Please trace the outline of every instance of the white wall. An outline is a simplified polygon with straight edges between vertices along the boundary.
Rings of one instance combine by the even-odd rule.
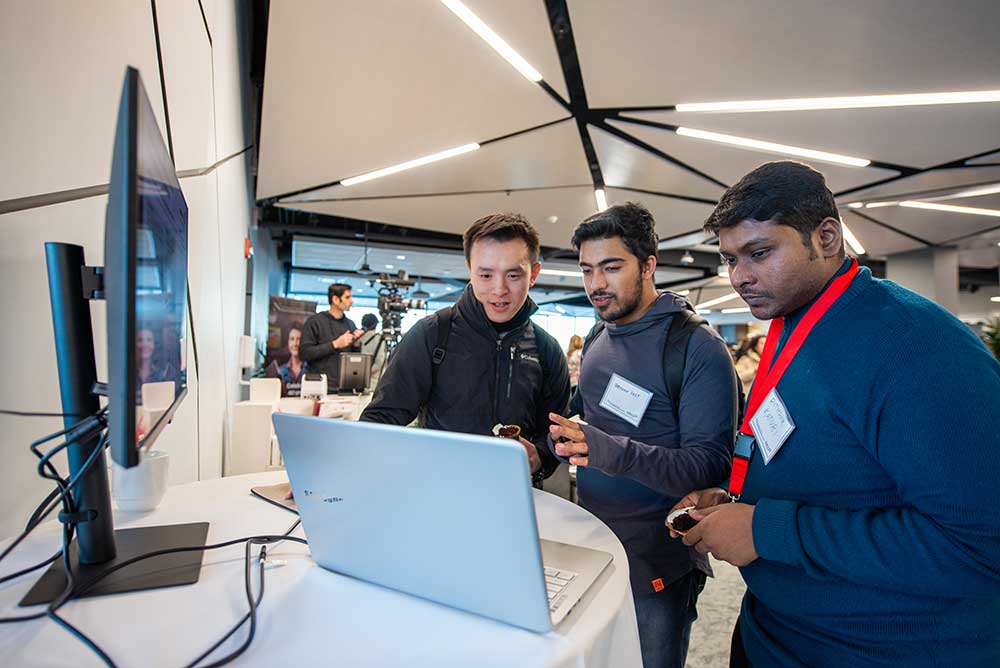
[[[166,128],[150,3],[122,0],[82,3],[46,0],[3,3],[4,20],[0,22],[0,81],[4,82],[5,103],[0,106],[0,132],[5,150],[0,169],[0,203],[107,184],[119,98],[126,64],[138,68],[165,138]],[[243,243],[251,223],[252,201],[247,152],[201,175],[180,180],[189,208],[189,272],[199,373],[195,375],[193,350],[189,350],[189,394],[156,445],[170,453],[172,484],[219,476],[233,402],[239,399],[237,340],[244,328],[246,277]],[[236,0],[204,1],[211,45],[197,0],[166,0],[157,4],[167,99],[177,170],[205,170],[244,149],[250,142],[246,120],[248,59],[246,20],[237,15]],[[0,388],[0,409],[58,410],[58,392],[43,250],[44,241],[72,242],[85,247],[88,264],[102,264],[106,196],[98,195],[45,206],[32,199],[22,203],[30,208],[0,215],[0,303],[6,326],[0,328],[0,354],[5,372]],[[17,531],[49,489],[35,474],[35,460],[27,448],[32,439],[61,427],[57,419],[0,417],[0,539]],[[106,377],[104,306],[95,302],[92,308],[100,379]]]

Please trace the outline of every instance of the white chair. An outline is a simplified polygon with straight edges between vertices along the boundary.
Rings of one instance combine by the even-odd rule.
[[[254,378],[250,380],[249,401],[257,403],[277,403],[281,398],[281,380],[277,378]]]

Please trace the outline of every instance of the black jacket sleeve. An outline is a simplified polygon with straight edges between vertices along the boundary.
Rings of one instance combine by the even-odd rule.
[[[304,361],[311,362],[325,358],[337,352],[333,347],[332,340],[323,341],[321,313],[309,318],[303,326],[299,355]]]
[[[376,388],[373,398],[358,420],[404,426],[409,424],[415,419],[423,405],[428,401],[432,384],[432,351],[437,329],[437,316],[431,316],[420,321],[405,335],[396,347]]]
[[[551,423],[548,413],[565,414],[569,400],[570,386],[568,367],[565,356],[554,339],[539,336],[540,352],[544,357],[543,361],[546,372],[537,411],[536,422],[538,428],[533,441],[541,460],[543,477],[549,478],[561,462],[549,448],[548,428]]]

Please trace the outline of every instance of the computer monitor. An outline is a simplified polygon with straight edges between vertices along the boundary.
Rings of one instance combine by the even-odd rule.
[[[339,354],[338,373],[338,392],[363,392],[367,389],[370,382],[372,365],[372,355],[367,353],[343,353]]]
[[[187,298],[188,210],[176,173],[138,72],[129,67],[123,89],[118,118],[111,173],[105,231],[105,298],[107,302],[109,428],[112,458],[124,468],[139,464],[140,448],[147,449],[168,422],[187,392],[185,331]],[[143,384],[173,383],[172,400],[160,403],[151,411],[142,410],[143,394],[163,394],[163,385],[157,385],[158,393],[143,393]]]
[[[105,230],[105,267],[86,267],[82,246],[47,242],[46,254],[61,399],[67,428],[99,411],[94,344],[89,301],[102,298],[107,299],[108,379],[102,392],[108,396],[107,437],[114,462],[126,468],[140,464],[141,452],[157,438],[187,392],[185,333],[187,289],[188,210],[173,165],[137,69],[126,69],[117,120]],[[208,522],[114,530],[107,474],[102,458],[92,456],[104,443],[97,434],[73,441],[67,449],[71,477],[80,477],[72,492],[77,511],[76,538],[67,549],[77,583],[100,581],[85,593],[89,596],[193,583],[199,579],[203,551],[190,551],[161,555],[112,572],[115,565],[137,556],[174,547],[196,547],[206,545]],[[21,601],[22,607],[50,601],[61,594],[67,582],[61,559],[56,561]],[[143,396],[157,404],[142,411]]]

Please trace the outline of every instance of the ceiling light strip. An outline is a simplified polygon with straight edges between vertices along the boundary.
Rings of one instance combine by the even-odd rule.
[[[569,277],[582,278],[582,272],[580,271],[563,270],[551,269],[542,268],[539,273],[541,274],[557,276],[564,276]]]
[[[903,201],[898,204],[903,207],[955,213],[996,217],[1000,217],[1000,210],[950,205],[919,201]]]
[[[423,157],[342,180],[341,185],[350,186],[428,164],[474,151],[480,148],[479,143],[471,143]]]
[[[676,131],[678,135],[733,145],[754,150],[790,155],[826,162],[856,167],[866,167],[871,164],[870,160],[803,148],[735,136],[683,127],[678,127]]]
[[[677,112],[749,112],[784,111],[911,106],[1000,102],[1000,90],[905,94],[833,97],[711,102],[703,103],[682,103],[675,106]]]
[[[594,193],[597,206],[598,212],[603,211],[608,208],[605,193],[603,189],[595,189]]]
[[[700,303],[695,306],[696,310],[705,309],[740,297],[735,291],[727,295],[717,298]]]
[[[843,233],[848,245],[856,255],[862,255],[866,254],[866,250],[859,241],[847,225],[842,220],[841,222]]]
[[[527,79],[536,83],[542,80],[542,75],[465,5],[458,0],[440,0],[444,5],[487,43],[492,48],[523,75]]]

